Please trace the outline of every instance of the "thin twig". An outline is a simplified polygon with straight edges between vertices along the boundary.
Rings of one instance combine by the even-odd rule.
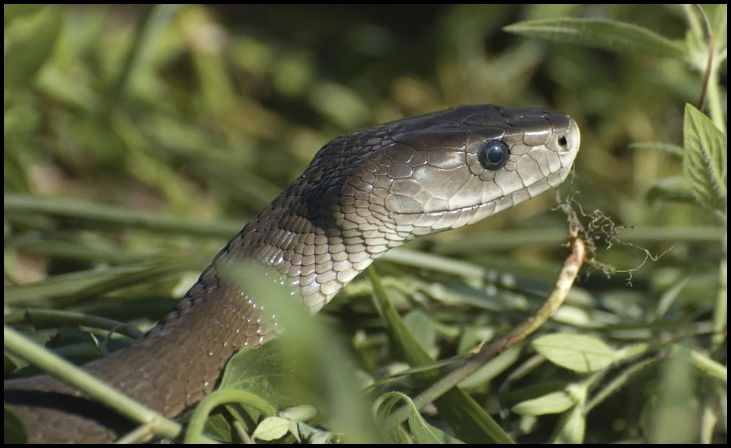
[[[704,70],[704,75],[702,89],[697,108],[702,111],[703,110],[706,96],[712,71],[714,48],[714,41],[713,32],[706,14],[700,4],[694,4],[694,6],[699,12],[699,14],[703,20],[704,25],[707,36],[707,42],[708,52],[705,71]]]
[[[471,358],[462,365],[453,370],[415,397],[413,401],[417,409],[421,409],[441,396],[477,370],[494,357],[523,340],[551,318],[564,301],[587,255],[586,243],[579,237],[578,227],[572,226],[569,232],[569,239],[571,252],[565,261],[556,283],[554,290],[541,307],[521,324],[509,333],[488,346],[484,346]],[[393,426],[403,423],[408,417],[409,409],[405,406],[396,411],[390,421]]]

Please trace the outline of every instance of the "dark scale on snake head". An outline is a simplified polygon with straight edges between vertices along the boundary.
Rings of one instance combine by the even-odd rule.
[[[227,284],[217,270],[230,260],[250,260],[269,266],[278,273],[261,280],[283,282],[295,288],[294,296],[315,312],[327,304],[344,285],[389,249],[416,237],[473,223],[555,187],[566,178],[579,148],[579,130],[574,121],[564,114],[537,109],[511,109],[488,105],[459,107],[368,128],[333,140],[319,151],[306,171],[235,236],[170,314],[136,344],[83,366],[88,372],[169,418],[177,415],[212,390],[228,358],[241,347],[257,347],[276,335],[276,318],[262,309],[248,292]],[[136,425],[90,401],[79,392],[47,375],[5,381],[5,398],[26,425],[31,442],[110,442]]]

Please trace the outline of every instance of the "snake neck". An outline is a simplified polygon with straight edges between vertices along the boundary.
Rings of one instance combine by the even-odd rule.
[[[213,266],[233,260],[254,261],[277,272],[271,281],[289,286],[294,296],[300,297],[313,314],[319,311],[348,283],[376,259],[388,250],[403,243],[410,235],[396,233],[395,227],[369,213],[359,212],[355,197],[339,196],[336,201],[324,193],[317,202],[317,207],[293,207],[291,203],[297,199],[296,189],[300,188],[297,183],[249,222],[236,237],[232,239],[215,260]]]

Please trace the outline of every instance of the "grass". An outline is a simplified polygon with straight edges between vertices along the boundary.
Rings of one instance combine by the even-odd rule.
[[[597,260],[617,271],[608,278],[602,271],[583,270],[562,307],[529,338],[488,363],[461,384],[461,395],[415,411],[414,399],[431,383],[467,358],[478,345],[500,339],[531,315],[551,292],[566,251],[562,245],[568,226],[549,193],[470,227],[439,234],[390,252],[373,266],[387,299],[402,321],[399,332],[422,349],[418,360],[405,354],[373,299],[373,280],[359,276],[340,293],[311,327],[302,328],[301,341],[341,340],[341,356],[321,358],[304,350],[294,358],[284,342],[237,354],[228,367],[213,407],[194,410],[194,426],[185,414],[162,432],[144,425],[126,441],[187,432],[186,440],[256,441],[483,441],[616,443],[621,442],[726,442],[726,88],[726,6],[479,6],[336,8],[265,7],[5,5],[4,295],[6,332],[42,343],[74,363],[130,342],[165,314],[227,240],[304,169],[318,148],[333,138],[360,127],[459,104],[478,103],[547,107],[570,113],[583,131],[574,177],[563,186],[587,211],[597,210],[628,230],[615,235],[609,221],[593,221]],[[5,377],[27,370],[27,362],[6,341]],[[401,405],[411,410],[406,424],[384,434],[376,429]],[[300,376],[311,365],[336,374],[317,389]],[[602,361],[582,364],[570,360],[598,352]],[[358,404],[358,413],[342,411]]]

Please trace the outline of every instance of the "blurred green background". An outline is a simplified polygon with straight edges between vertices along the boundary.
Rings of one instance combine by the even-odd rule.
[[[317,150],[333,138],[362,127],[461,104],[490,103],[515,107],[546,107],[570,114],[581,126],[582,142],[573,177],[562,190],[573,191],[586,211],[598,209],[621,225],[635,228],[618,238],[664,256],[633,271],[608,278],[596,273],[584,275],[580,291],[545,331],[592,331],[617,348],[639,342],[673,341],[646,355],[636,373],[616,368],[600,383],[621,382],[596,409],[586,413],[585,442],[725,440],[725,386],[685,368],[678,394],[663,396],[672,380],[664,362],[675,362],[675,342],[725,365],[725,273],[725,236],[716,216],[673,186],[684,169],[675,153],[631,144],[660,141],[682,146],[684,103],[698,104],[704,76],[686,60],[545,41],[506,32],[502,27],[525,20],[565,17],[604,18],[636,24],[678,42],[689,41],[688,11],[679,6],[638,5],[272,6],[79,6],[5,5],[4,163],[5,313],[15,323],[24,307],[61,308],[134,320],[145,328],[165,313],[229,237],[303,171]],[[463,352],[482,339],[505,333],[540,302],[526,290],[548,291],[562,258],[566,223],[551,193],[475,225],[413,243],[409,248],[448,256],[499,272],[508,282],[461,278],[442,271],[428,278],[423,269],[382,261],[376,264],[399,307],[432,355],[443,357]],[[523,417],[509,411],[516,402],[541,395],[535,385],[564,385],[577,380],[575,374],[547,365],[529,368],[539,357],[527,347],[496,376],[472,386],[477,398],[516,440],[546,442],[562,426],[556,415]],[[367,281],[358,278],[328,309],[351,339],[363,371],[375,377],[398,363],[374,318]],[[596,257],[622,271],[639,267],[647,256],[640,248],[619,244]],[[83,334],[49,343],[61,351],[68,343],[79,350],[69,356],[82,360],[90,357]],[[716,45],[725,49],[725,7],[707,8],[712,21],[723,15],[723,33]],[[717,79],[726,116],[726,62]],[[28,332],[43,342],[59,335],[35,329]],[[674,419],[688,423],[684,429],[666,425]]]

